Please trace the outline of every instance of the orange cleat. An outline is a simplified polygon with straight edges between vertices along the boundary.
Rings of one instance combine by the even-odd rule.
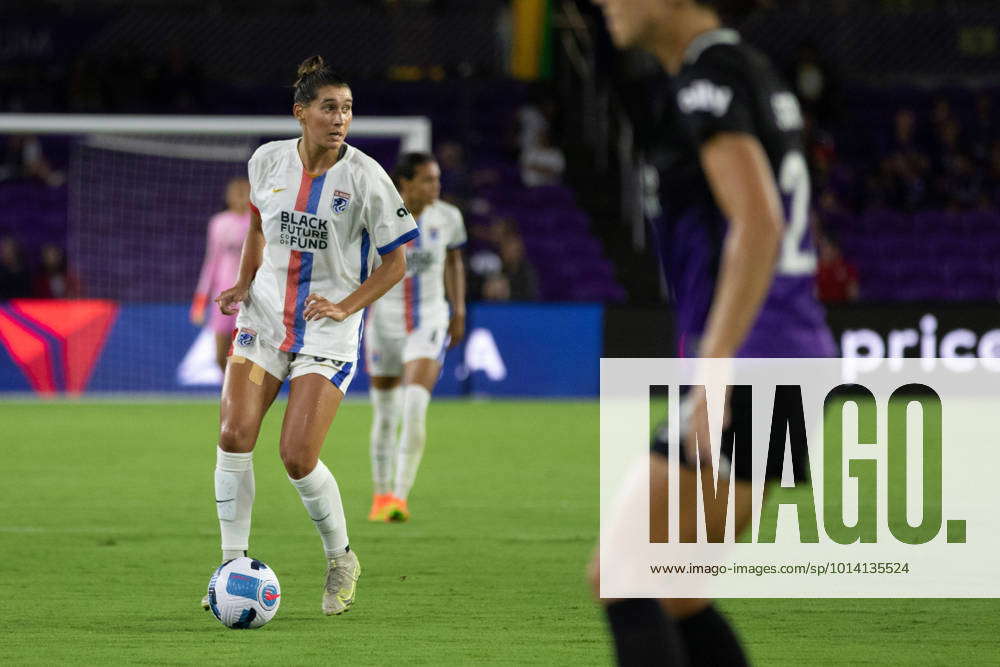
[[[410,516],[410,512],[408,508],[406,500],[390,495],[390,499],[388,504],[387,521],[392,522],[405,522],[409,520]]]
[[[385,494],[377,494],[373,496],[373,503],[368,518],[370,521],[379,522],[385,522],[389,520],[389,514],[391,507],[391,503],[395,500],[391,493]]]

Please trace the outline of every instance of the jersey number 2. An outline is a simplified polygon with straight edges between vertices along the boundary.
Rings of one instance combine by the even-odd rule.
[[[810,199],[810,181],[807,162],[800,151],[792,151],[787,154],[782,163],[779,176],[779,187],[787,209],[786,213],[789,223],[784,235],[777,271],[780,275],[791,276],[799,276],[813,274],[816,268],[816,257],[813,249],[802,250],[802,241],[808,226]]]

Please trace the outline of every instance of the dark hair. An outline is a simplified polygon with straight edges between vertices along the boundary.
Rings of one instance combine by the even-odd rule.
[[[294,91],[294,102],[303,105],[307,105],[315,99],[320,89],[328,86],[349,87],[348,83],[344,77],[331,69],[320,55],[315,55],[303,61],[298,68],[296,81],[293,85]]]
[[[409,152],[401,155],[393,171],[393,177],[398,186],[400,179],[405,179],[410,180],[414,178],[417,167],[436,161],[436,159],[432,154],[425,152]]]
[[[765,7],[771,4],[770,0],[694,0],[699,4],[709,7],[715,10],[722,19],[729,21],[737,21],[741,20],[756,9]]]

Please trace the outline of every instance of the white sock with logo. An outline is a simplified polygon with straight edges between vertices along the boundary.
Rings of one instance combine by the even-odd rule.
[[[295,486],[310,517],[316,525],[322,539],[327,560],[346,553],[348,545],[348,538],[346,520],[338,484],[332,474],[322,461],[318,461],[316,467],[308,474],[300,479],[293,479],[289,476],[289,481]]]
[[[386,390],[371,388],[369,392],[373,413],[370,441],[370,451],[374,491],[375,494],[382,495],[390,492],[396,446],[397,432],[402,415],[404,394],[401,386]]]
[[[405,385],[404,394],[403,419],[396,461],[394,495],[405,500],[413,486],[424,451],[426,438],[426,414],[431,395],[426,388],[418,384]]]
[[[220,447],[217,451],[217,461],[215,471],[215,484],[216,506],[220,525],[221,543],[224,561],[243,556],[248,547],[251,522],[251,515],[255,492],[252,452],[244,453],[225,452]]]

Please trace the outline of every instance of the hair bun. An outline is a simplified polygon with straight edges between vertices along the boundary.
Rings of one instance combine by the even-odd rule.
[[[308,58],[299,65],[297,72],[298,78],[295,85],[299,86],[306,77],[322,69],[326,66],[325,62],[322,56],[318,55],[313,56]]]

